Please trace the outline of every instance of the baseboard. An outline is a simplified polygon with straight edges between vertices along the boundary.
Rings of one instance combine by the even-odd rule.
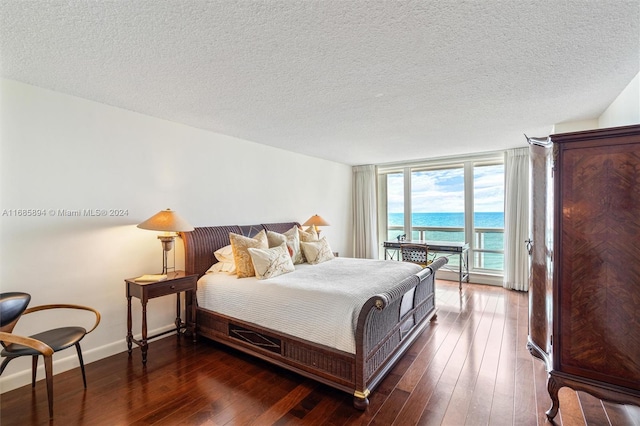
[[[470,282],[477,284],[482,284],[498,286],[503,286],[503,276],[501,275],[481,274],[483,273],[472,272],[470,275]],[[447,270],[439,269],[437,273],[436,277],[440,279],[451,281],[458,281],[459,277],[458,272]],[[463,286],[465,283],[463,281]]]
[[[82,350],[85,366],[91,363],[128,350],[124,339],[89,350]],[[71,347],[64,351],[54,354],[53,367],[54,375],[79,367],[78,357],[75,348]],[[31,383],[31,367],[1,378],[0,379],[0,394]],[[149,331],[148,335],[153,335],[176,328],[175,325],[168,325],[164,327]],[[44,364],[40,358],[37,373],[38,380],[45,380]],[[135,339],[141,339],[141,335],[135,335]]]

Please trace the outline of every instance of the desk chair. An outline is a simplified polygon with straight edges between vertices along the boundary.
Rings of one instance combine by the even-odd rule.
[[[98,326],[101,317],[99,312],[95,309],[79,305],[61,304],[44,305],[26,309],[32,297],[28,293],[10,292],[0,294],[0,339],[3,349],[0,355],[5,358],[0,367],[0,375],[12,359],[22,356],[32,356],[32,387],[35,386],[38,357],[42,355],[44,360],[49,411],[49,417],[53,418],[53,386],[52,357],[54,353],[72,346],[76,347],[83,378],[84,387],[86,388],[86,378],[82,354],[79,342]],[[28,337],[17,335],[12,332],[15,326],[22,315],[44,310],[61,308],[86,310],[95,313],[95,323],[89,331],[82,327],[72,326],[52,329]]]
[[[424,244],[401,244],[401,261],[415,263],[423,267],[425,267],[432,263],[432,260],[429,259],[428,247]]]

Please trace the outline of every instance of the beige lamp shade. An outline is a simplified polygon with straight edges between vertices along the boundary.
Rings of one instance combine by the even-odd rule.
[[[320,234],[320,229],[318,229],[318,226],[329,226],[329,223],[321,217],[320,216],[316,214],[311,217],[305,222],[304,221],[303,226],[313,226],[313,227],[318,234]]]
[[[137,225],[138,228],[149,230],[171,232],[182,232],[193,231],[194,227],[187,222],[186,220],[170,209],[166,209],[161,211],[143,222]]]
[[[305,222],[304,221],[303,226],[329,226],[329,223],[321,217],[320,216],[316,214],[311,217]]]

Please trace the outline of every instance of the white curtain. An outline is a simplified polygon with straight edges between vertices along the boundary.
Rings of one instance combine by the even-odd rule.
[[[377,175],[376,166],[373,165],[353,166],[353,212],[354,240],[355,258],[364,258],[377,259],[378,255],[377,230],[377,187],[376,189]]]
[[[529,285],[529,257],[525,242],[529,237],[529,147],[507,150],[505,154],[505,227],[504,244],[505,258],[503,287],[523,291],[528,291]]]

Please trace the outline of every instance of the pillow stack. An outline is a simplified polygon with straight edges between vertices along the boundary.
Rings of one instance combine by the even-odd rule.
[[[311,264],[318,264],[334,258],[331,248],[325,238],[319,238],[317,232],[311,227],[305,230],[294,227],[282,234],[271,231],[262,230],[252,238],[233,233],[229,234],[231,244],[218,250],[214,254],[218,262],[211,267],[207,272],[225,272],[229,274],[237,274],[237,278],[242,278],[255,276],[259,279],[265,279],[274,277],[296,270],[294,265],[307,262]]]
[[[305,261],[311,264],[318,264],[333,259],[334,257],[333,253],[325,237],[319,238],[319,237],[316,231],[313,227],[309,227],[305,231],[299,230],[301,242],[300,244],[304,255]]]

